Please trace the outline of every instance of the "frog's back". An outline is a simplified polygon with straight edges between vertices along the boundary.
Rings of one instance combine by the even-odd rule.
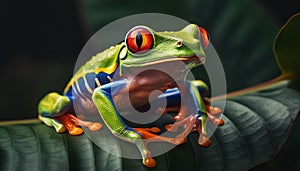
[[[121,49],[124,45],[120,43],[119,45],[113,46],[99,53],[94,56],[88,61],[76,72],[68,83],[64,90],[64,95],[74,98],[74,95],[82,98],[89,97],[92,95],[94,89],[100,86],[108,83],[112,81],[113,76],[118,67],[119,63],[119,58],[118,56]]]

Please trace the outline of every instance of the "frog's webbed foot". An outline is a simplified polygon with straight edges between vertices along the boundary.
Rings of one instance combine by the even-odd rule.
[[[55,118],[44,117],[40,115],[39,114],[39,119],[43,121],[46,125],[53,127],[54,127],[57,133],[62,133],[68,130],[69,134],[72,135],[79,135],[83,133],[83,129],[78,126],[83,126],[88,128],[93,131],[101,129],[102,125],[100,123],[84,121],[79,119],[72,114],[62,114],[64,115],[53,117]]]
[[[181,133],[174,138],[174,142],[179,144],[187,140],[187,136],[191,133],[194,132],[198,132],[199,136],[199,137],[198,141],[199,145],[206,147],[210,145],[211,143],[210,139],[207,136],[206,127],[205,129],[206,119],[207,115],[203,115],[199,117],[198,117],[194,115],[191,115],[181,120],[174,123],[175,124],[170,124],[165,127],[168,131],[172,131],[174,132],[178,131],[179,127],[183,127],[184,129]]]
[[[137,140],[139,139],[141,140],[136,142],[132,141],[132,142],[136,144],[140,151],[142,155],[143,164],[146,166],[151,168],[156,166],[156,162],[152,157],[151,153],[147,146],[148,146],[148,143],[153,142],[160,142],[162,141],[172,143],[176,145],[180,144],[178,143],[176,143],[174,139],[175,138],[166,137],[158,135],[156,134],[161,132],[161,130],[160,129],[156,127],[151,127],[153,128],[133,128],[133,129],[135,132],[140,134],[142,136],[139,138],[137,138]]]
[[[81,126],[86,127],[91,130],[94,131],[98,130],[102,128],[102,126],[100,123],[84,121],[79,119],[72,114],[66,114],[59,116],[55,117],[55,119],[59,121],[68,131],[70,135],[79,135],[83,133],[83,132],[82,128],[78,127]]]
[[[207,115],[210,121],[214,122],[212,123],[219,126],[224,124],[224,121],[222,119],[218,118],[222,112],[222,110],[221,109],[217,107],[213,107],[208,105],[207,107],[206,105],[207,111]],[[188,110],[186,106],[182,106],[182,107],[179,112],[177,111],[178,112],[176,116],[174,116],[174,120],[180,121],[181,120],[185,120],[186,118],[186,113],[188,113]],[[176,111],[171,111],[174,112]],[[168,125],[167,127],[169,127]]]
[[[174,144],[181,144],[187,141],[187,137],[190,133],[194,131],[194,129],[197,119],[195,116],[191,115],[187,117],[186,117],[183,119],[177,121],[173,124],[169,124],[165,126],[165,129],[172,132],[177,132],[179,129],[179,127],[182,127],[184,130],[175,137],[173,141],[174,141]]]
[[[148,167],[152,168],[156,166],[156,162],[155,159],[153,159],[150,151],[147,146],[147,142],[146,142],[142,139],[147,137],[148,135],[145,134],[145,131],[143,136],[142,134],[143,130],[147,131],[151,132],[155,131],[153,132],[159,131],[155,128],[150,128],[147,130],[147,128],[143,129],[137,128],[132,128],[128,129],[124,128],[122,133],[114,134],[121,137],[120,138],[124,140],[132,143],[136,145],[139,150],[141,154],[143,164],[147,167]]]
[[[203,114],[200,116],[191,115],[186,117],[186,116],[181,113],[185,113],[185,108],[179,112],[180,116],[182,116],[185,118],[181,118],[177,120],[174,124],[170,124],[165,127],[168,131],[172,131],[174,132],[178,131],[179,127],[183,127],[184,129],[174,140],[174,142],[178,143],[180,142],[187,137],[190,133],[194,132],[198,132],[199,136],[199,137],[198,141],[199,145],[206,147],[210,145],[211,143],[210,139],[207,136],[206,125],[207,119],[211,121],[214,124],[219,126],[224,124],[224,122],[220,117],[222,111],[220,108],[211,106],[206,104],[206,114]]]
[[[201,125],[199,121],[195,123],[194,126],[194,127],[191,132],[195,131],[198,132],[199,136],[198,140],[198,144],[204,147],[206,147],[210,145],[211,143],[210,139],[207,136],[207,135],[206,131],[204,127],[202,127],[202,122]]]
[[[168,142],[170,143],[174,143],[174,139],[172,138],[161,136],[156,134],[161,132],[161,130],[160,129],[156,127],[151,127],[153,128],[133,128],[134,130],[142,135],[143,141],[144,141],[146,145],[151,142],[162,141]]]
[[[206,112],[199,116],[200,115],[191,115],[187,116],[188,110],[187,106],[183,105],[180,109],[178,113],[174,118],[175,122],[174,124],[169,124],[165,126],[165,129],[172,132],[177,132],[181,126],[184,130],[181,132],[174,138],[173,143],[176,144],[180,144],[186,141],[187,140],[187,136],[192,132],[198,132],[199,136],[198,143],[202,146],[209,146],[210,144],[210,140],[207,136],[206,125],[207,119],[213,123],[214,125],[218,125],[219,126],[224,124],[224,122],[220,117],[222,111],[220,108],[216,107],[212,107],[208,101],[204,100],[205,104],[205,108]]]
[[[222,112],[222,110],[220,108],[211,106],[210,105],[206,105],[207,116],[210,121],[212,121],[213,124],[220,126],[224,124],[224,122],[220,117],[220,116]]]

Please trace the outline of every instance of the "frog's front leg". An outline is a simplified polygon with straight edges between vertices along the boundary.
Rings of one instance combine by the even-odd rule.
[[[202,106],[202,111],[206,111],[209,120],[211,120],[214,124],[218,125],[222,125],[224,123],[222,119],[217,118],[222,112],[221,108],[211,106],[209,100],[207,100],[206,96],[207,90],[208,92],[208,87],[203,81],[199,80],[194,80],[190,81],[186,81],[194,87],[192,94],[199,94],[199,105]],[[180,103],[182,99],[180,93],[181,95],[181,93],[178,88],[174,88],[176,89],[170,89],[165,92],[160,96],[156,100],[167,99],[168,103],[167,107],[165,109],[161,108],[157,109],[157,113],[177,112],[177,115],[173,118],[176,120],[181,120],[185,119],[185,117],[189,110],[187,105],[181,105]],[[205,105],[205,110],[204,108]]]
[[[79,127],[77,126],[85,126],[92,130],[98,130],[102,127],[100,123],[96,123],[84,121],[77,118],[72,114],[68,113],[68,111],[71,106],[71,100],[66,96],[64,96],[54,92],[48,94],[42,99],[38,105],[38,107],[39,119],[47,125],[55,128],[56,132],[60,133],[65,132],[67,129],[70,135],[79,135],[83,133],[83,130]]]
[[[125,124],[122,119],[118,110],[117,110],[113,101],[113,97],[119,92],[127,88],[128,82],[125,78],[121,80],[115,81],[104,85],[95,89],[92,97],[95,104],[102,118],[107,126],[113,134],[119,138],[124,140],[135,144],[139,150],[141,154],[144,165],[148,167],[156,167],[156,162],[151,156],[151,154],[145,143],[143,142],[142,138],[144,138],[142,134]]]
[[[222,113],[222,110],[220,108],[211,106],[210,102],[207,99],[206,95],[208,91],[208,87],[203,81],[199,80],[193,80],[189,82],[199,91],[194,93],[199,93],[201,97],[201,101],[202,100],[205,107],[207,116],[209,120],[210,120],[216,125],[223,125],[224,123],[224,121],[222,119],[215,117],[218,116]]]
[[[210,140],[207,137],[206,125],[207,117],[216,125],[220,125],[224,123],[221,119],[215,117],[215,115],[220,113],[222,111],[218,108],[214,108],[212,114],[206,110],[212,107],[204,100],[205,92],[202,91],[208,89],[203,86],[203,81],[186,81],[185,85],[183,85],[180,91],[182,95],[182,99],[185,101],[179,112],[177,120],[174,124],[168,125],[166,128],[170,131],[177,131],[181,126],[186,129],[176,137],[174,141],[182,141],[183,138],[188,136],[189,132],[197,131],[199,134],[199,141],[198,139],[199,144],[203,146],[207,146],[210,144]],[[190,113],[190,115],[186,116],[187,113]]]

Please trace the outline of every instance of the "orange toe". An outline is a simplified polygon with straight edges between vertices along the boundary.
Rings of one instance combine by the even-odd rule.
[[[72,128],[68,130],[70,135],[79,135],[83,133],[83,130],[82,129],[78,127],[73,127],[75,128]]]
[[[221,113],[223,111],[221,109],[217,107],[213,107],[211,106],[209,110],[209,113],[212,115],[217,115]]]
[[[153,128],[149,128],[149,131],[154,133],[158,133],[162,131],[157,127],[151,127]]]
[[[172,128],[173,124],[169,124],[165,126],[165,129],[168,131],[175,132]]]
[[[178,139],[180,140],[175,142],[176,145],[180,145],[188,141],[188,138],[181,138],[183,139]]]
[[[155,160],[151,157],[146,159],[143,161],[143,164],[147,167],[152,168],[157,166],[155,165],[157,165]]]
[[[100,130],[102,128],[102,124],[98,123],[93,123],[87,127],[89,128],[89,129],[93,131]]]
[[[220,119],[215,119],[214,122],[214,124],[220,126],[224,124],[224,120]]]
[[[209,138],[205,136],[200,135],[199,139],[198,140],[199,145],[204,146],[202,147],[206,147],[210,146],[211,142]]]

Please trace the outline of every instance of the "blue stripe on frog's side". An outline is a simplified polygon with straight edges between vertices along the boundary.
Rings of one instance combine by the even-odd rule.
[[[97,75],[95,72],[89,73],[80,77],[76,80],[73,80],[71,86],[68,87],[67,91],[64,92],[64,95],[68,97],[72,102],[75,98],[92,99],[92,96],[94,89],[98,87],[109,83],[113,81],[114,75],[116,73],[118,73],[116,68],[116,70],[111,73],[110,74],[103,71],[104,72],[99,72]]]

